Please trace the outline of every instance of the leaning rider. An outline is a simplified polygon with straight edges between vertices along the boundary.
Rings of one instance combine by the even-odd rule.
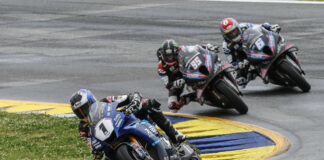
[[[160,103],[153,99],[143,99],[140,93],[136,92],[127,95],[113,96],[109,96],[98,101],[90,91],[85,89],[80,89],[78,92],[74,93],[70,99],[70,103],[73,111],[77,116],[80,120],[79,127],[79,134],[85,141],[88,145],[90,144],[89,139],[90,135],[89,131],[90,125],[88,124],[93,124],[98,123],[90,121],[90,117],[102,116],[103,112],[100,112],[105,105],[100,105],[107,103],[118,102],[118,107],[127,106],[125,105],[134,104],[133,112],[137,118],[142,119],[146,119],[149,117],[155,123],[165,132],[172,142],[176,144],[185,141],[186,136],[179,132],[174,128],[172,124],[163,114],[160,108]],[[102,151],[98,151],[94,149],[92,151],[96,159],[101,159],[103,155]]]
[[[262,27],[270,31],[279,33],[281,29],[281,27],[277,24],[271,25],[268,23],[264,23],[260,25],[249,23],[239,23],[233,18],[226,18],[221,21],[220,26],[220,30],[222,34],[224,39],[223,43],[223,47],[224,53],[229,63],[230,63],[235,67],[237,68],[237,74],[236,78],[238,85],[245,85],[248,83],[247,80],[247,75],[249,63],[246,55],[242,49],[242,36],[244,31],[249,28],[254,27]]]
[[[183,95],[181,95],[183,91],[184,87],[185,81],[179,69],[179,65],[178,58],[179,52],[183,49],[181,48],[187,46],[179,46],[174,39],[168,39],[162,42],[161,47],[157,50],[158,66],[157,70],[165,86],[168,90],[168,107],[172,112],[176,112],[191,101],[195,101],[195,93],[190,93]],[[198,46],[200,46],[204,48],[214,52],[218,52],[218,47],[214,45],[210,44],[203,44]]]

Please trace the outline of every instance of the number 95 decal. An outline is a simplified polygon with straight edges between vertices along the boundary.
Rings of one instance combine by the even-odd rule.
[[[195,71],[202,63],[202,62],[198,56],[196,56],[190,63],[190,64],[193,68]]]

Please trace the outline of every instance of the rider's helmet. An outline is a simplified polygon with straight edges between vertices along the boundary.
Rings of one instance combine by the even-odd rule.
[[[70,102],[72,110],[78,118],[83,119],[85,119],[87,116],[89,112],[89,109],[92,104],[96,102],[96,99],[90,91],[85,89],[80,89],[78,92],[74,93],[70,99]]]
[[[164,63],[169,66],[174,66],[178,64],[178,59],[179,47],[175,40],[171,39],[168,39],[164,41],[161,46],[162,50],[161,58]]]
[[[220,26],[220,30],[223,36],[226,41],[235,42],[240,42],[242,38],[242,34],[241,30],[239,26],[239,23],[233,18],[226,18],[222,20]]]

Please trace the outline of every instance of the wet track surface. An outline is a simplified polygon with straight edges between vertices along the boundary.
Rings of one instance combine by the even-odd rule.
[[[324,75],[323,54],[324,30],[323,5],[259,3],[237,3],[229,2],[165,1],[161,2],[141,1],[126,1],[120,2],[95,0],[90,2],[83,0],[53,1],[31,0],[2,0],[0,5],[0,99],[7,99],[67,103],[72,93],[81,88],[88,88],[98,97],[109,95],[125,94],[131,91],[140,91],[145,96],[158,99],[164,104],[163,108],[166,112],[167,93],[156,72],[156,50],[165,38],[174,38],[181,44],[193,44],[209,42],[220,45],[222,41],[218,28],[219,21],[226,17],[235,17],[241,22],[264,23],[262,22],[279,23],[282,27],[282,34],[288,42],[294,43],[301,48],[299,58],[306,73],[306,77],[312,86],[311,93],[302,93],[297,89],[284,88],[270,84],[264,85],[259,79],[252,82],[242,91],[244,95],[243,99],[249,106],[249,114],[242,116],[238,115],[235,111],[218,109],[193,103],[183,108],[180,112],[190,114],[219,117],[252,124],[276,131],[287,137],[291,143],[290,151],[271,159],[322,159],[324,156],[322,144],[324,143],[322,136],[324,132],[323,118],[324,108]]]

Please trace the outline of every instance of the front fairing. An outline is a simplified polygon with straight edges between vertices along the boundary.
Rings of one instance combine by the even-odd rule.
[[[243,50],[247,55],[248,59],[252,64],[260,67],[260,75],[262,79],[265,79],[268,72],[272,64],[282,53],[279,53],[281,47],[280,46],[280,36],[276,33],[267,30],[262,27],[254,27],[246,30],[243,35]]]
[[[179,57],[180,70],[183,76],[186,80],[187,84],[195,84],[199,86],[204,85],[206,80],[211,79],[209,78],[213,76],[214,67],[215,69],[216,54],[207,50],[206,50],[199,46],[187,46],[182,49],[182,50]]]
[[[183,49],[180,53],[179,59],[180,69],[185,79],[187,84],[193,88],[197,93],[197,98],[200,99],[205,89],[213,78],[215,77],[218,70],[219,66],[215,64],[217,60],[217,56],[216,53],[208,51],[209,50],[204,49],[200,46],[185,46],[187,47],[183,47]]]
[[[118,104],[119,103],[116,102],[112,103],[107,103],[102,112],[102,118],[109,119],[111,119],[116,137],[118,140],[118,137],[129,134],[136,135],[142,138],[151,143],[153,143],[159,140],[158,133],[158,132],[155,127],[146,121],[146,120],[142,121],[134,116],[133,114],[126,116],[125,116],[123,112],[121,112],[117,111]],[[92,126],[93,135],[95,135],[96,130],[94,129],[95,125]]]
[[[107,131],[108,128],[109,133],[113,135],[112,132],[118,137],[119,135],[119,130],[123,125],[128,118],[121,112],[117,111],[118,103],[116,102],[110,103],[98,102],[95,107],[91,108],[91,114],[89,115],[91,122],[91,134],[94,136],[100,135],[102,131],[102,127],[98,127],[99,124],[103,124],[104,121],[108,122],[104,124],[108,124],[105,126]],[[97,137],[97,138],[101,139],[98,137]]]
[[[271,60],[276,55],[278,51],[278,47],[277,45],[279,42],[279,35],[270,31],[267,30],[262,27],[254,27],[246,30],[243,35],[243,43],[242,41],[243,50],[246,54],[248,58],[249,62],[256,63],[267,60]]]
[[[212,81],[214,81],[216,77],[217,77],[220,75],[225,75],[222,73],[227,72],[229,73],[235,71],[234,67],[230,64],[221,65],[220,63],[219,63],[215,65],[215,68],[212,75],[206,80],[205,84],[198,89],[197,90],[197,97],[198,99],[201,98],[205,90],[209,85]],[[230,77],[227,77],[233,85],[237,92],[240,93],[239,89],[238,89],[236,81],[233,75],[231,73]],[[222,76],[220,76],[220,77],[224,77]]]
[[[156,127],[151,124],[146,120],[141,120],[143,121],[132,122],[126,123],[122,129],[120,130],[119,131],[120,136],[130,134],[136,135],[139,137],[152,144],[152,146],[153,146],[160,141],[159,134],[156,128]]]

